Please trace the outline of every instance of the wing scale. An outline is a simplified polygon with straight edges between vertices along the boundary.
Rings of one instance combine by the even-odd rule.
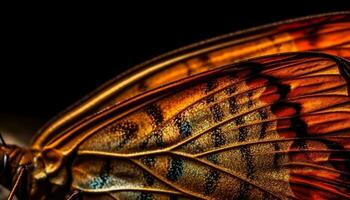
[[[139,98],[144,100],[144,105],[101,126],[78,146],[77,157],[73,165],[73,187],[89,193],[103,192],[112,199],[128,199],[225,199],[229,198],[244,199],[342,199],[350,198],[349,184],[350,180],[349,160],[350,152],[350,107],[348,65],[347,61],[323,54],[309,53],[294,53],[255,59],[235,65],[223,67],[210,72],[210,76],[198,75],[154,94],[163,94],[154,100],[151,92]]]
[[[121,76],[118,77],[96,91],[92,95],[88,96],[51,121],[41,130],[32,146],[33,150],[40,151],[45,146],[50,144],[57,139],[57,135],[62,135],[77,124],[81,123],[88,116],[101,112],[110,106],[117,104],[148,91],[169,83],[177,81],[183,78],[238,61],[254,57],[284,52],[313,50],[324,52],[344,57],[349,57],[350,26],[349,17],[349,12],[340,12],[303,18],[276,23],[270,25],[230,34],[200,43],[181,49],[144,63]]]

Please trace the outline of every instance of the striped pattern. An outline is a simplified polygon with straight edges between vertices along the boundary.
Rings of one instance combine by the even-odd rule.
[[[141,67],[116,79],[45,126],[32,145],[38,160],[44,160],[45,171],[32,177],[47,177],[53,184],[62,185],[72,178],[71,188],[84,191],[87,197],[107,199],[305,199],[350,199],[349,139],[350,121],[349,75],[350,71],[349,63],[343,59],[316,53],[292,53],[254,59],[235,65],[239,61],[259,56],[279,53],[312,50],[350,58],[350,12],[344,12],[280,23],[226,36],[190,47],[142,64],[147,70],[142,71]],[[69,161],[73,161],[71,170],[65,171]]]
[[[63,137],[69,129],[83,121],[87,115],[98,113],[108,107],[115,104],[117,105],[126,100],[171,82],[175,82],[187,77],[225,65],[255,57],[277,53],[303,51],[311,50],[314,51],[319,51],[348,58],[350,58],[349,50],[350,32],[349,26],[350,20],[350,12],[343,12],[304,18],[281,23],[277,23],[262,27],[230,34],[223,37],[219,37],[209,42],[202,42],[187,48],[182,49],[150,61],[146,62],[133,70],[111,81],[97,92],[80,103],[65,112],[59,117],[47,124],[41,131],[32,146],[33,149],[39,150],[48,145],[52,144],[59,137]],[[142,75],[132,81],[125,86],[121,87],[120,83],[125,83],[131,77],[144,69],[149,69],[157,66],[157,70]],[[208,89],[212,87],[209,80]],[[233,72],[231,75],[236,76]]]
[[[100,191],[105,190],[116,196],[124,195],[131,199],[156,199],[163,195],[167,199],[195,198],[204,199],[275,199],[311,197],[316,194],[326,198],[348,198],[349,194],[346,184],[349,179],[345,161],[350,141],[348,137],[350,126],[348,105],[350,104],[347,78],[342,72],[350,69],[341,65],[344,61],[320,54],[306,53],[304,54],[288,54],[258,59],[235,66],[228,66],[216,71],[209,81],[204,77],[177,86],[161,92],[168,95],[158,99],[150,98],[145,105],[101,128],[79,146],[78,158],[82,159],[88,156],[104,155],[105,159],[113,161],[110,167],[114,168],[101,188],[92,188],[90,184],[104,179],[100,169],[86,168],[86,160],[73,165],[77,172],[84,170],[90,178],[80,176],[73,172],[73,186],[84,191]],[[103,145],[98,142],[110,138],[110,128],[126,122],[136,123],[140,127],[136,134],[121,147],[110,145]],[[115,134],[114,141],[123,141],[125,129]],[[305,175],[305,171],[320,179],[311,182]],[[326,115],[335,115],[344,112],[334,120],[327,121]],[[333,175],[326,178],[320,176],[326,173]],[[121,174],[132,175],[131,179],[119,175]],[[237,78],[226,75],[234,72]],[[158,144],[160,134],[162,145]],[[123,193],[128,188],[134,190]],[[320,151],[325,153],[310,153]]]

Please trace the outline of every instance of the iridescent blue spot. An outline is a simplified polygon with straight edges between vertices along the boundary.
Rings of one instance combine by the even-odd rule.
[[[192,133],[192,128],[191,123],[187,120],[182,119],[184,118],[179,117],[175,119],[175,125],[178,127],[180,135],[184,138],[190,136]]]
[[[104,187],[106,184],[108,180],[108,177],[109,175],[105,173],[101,175],[101,176],[93,178],[93,180],[88,184],[89,186],[89,188],[94,189],[99,189],[104,188]]]
[[[168,179],[172,181],[177,181],[182,175],[183,174],[184,162],[182,159],[175,157],[171,157],[171,159],[169,165],[167,176],[166,175],[167,179]]]

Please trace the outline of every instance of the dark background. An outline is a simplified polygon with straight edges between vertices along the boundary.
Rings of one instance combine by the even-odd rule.
[[[203,3],[191,7],[187,4],[145,5],[135,4],[127,7],[106,5],[106,9],[96,8],[92,5],[88,8],[77,7],[68,11],[63,9],[56,11],[49,9],[42,12],[30,11],[22,16],[13,13],[5,18],[6,24],[2,29],[4,41],[0,75],[0,128],[14,130],[18,128],[32,132],[56,114],[114,76],[131,67],[155,56],[198,41],[231,32],[273,22],[302,16],[349,9],[344,1],[331,1],[324,5],[319,1],[309,2],[285,1],[278,4],[264,5],[257,5],[251,1],[245,5],[231,4],[209,4],[202,8]]]

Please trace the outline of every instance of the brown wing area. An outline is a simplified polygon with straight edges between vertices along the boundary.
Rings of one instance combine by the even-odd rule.
[[[171,85],[159,91],[151,92],[134,101],[137,107],[131,102],[109,112],[101,122],[93,124],[82,132],[74,132],[74,137],[83,139],[78,147],[71,171],[73,178],[72,187],[84,191],[87,197],[97,193],[116,199],[346,199],[350,198],[350,128],[349,63],[339,58],[317,53],[294,53],[260,58],[239,64],[220,68],[202,75],[188,78],[175,85]],[[50,158],[51,153],[67,153],[76,143],[67,138],[66,143],[47,146],[43,154]]]
[[[169,83],[174,82],[186,77],[213,69],[224,65],[259,56],[285,52],[303,51],[307,50],[320,51],[348,58],[350,57],[349,50],[350,46],[350,16],[349,12],[342,12],[303,18],[269,25],[238,32],[216,38],[187,47],[159,57],[144,63],[111,81],[93,93],[58,116],[42,128],[32,146],[33,150],[39,150],[44,146],[54,141],[62,134],[75,126],[85,120],[87,116],[93,115],[110,106],[115,105],[136,96]]]

